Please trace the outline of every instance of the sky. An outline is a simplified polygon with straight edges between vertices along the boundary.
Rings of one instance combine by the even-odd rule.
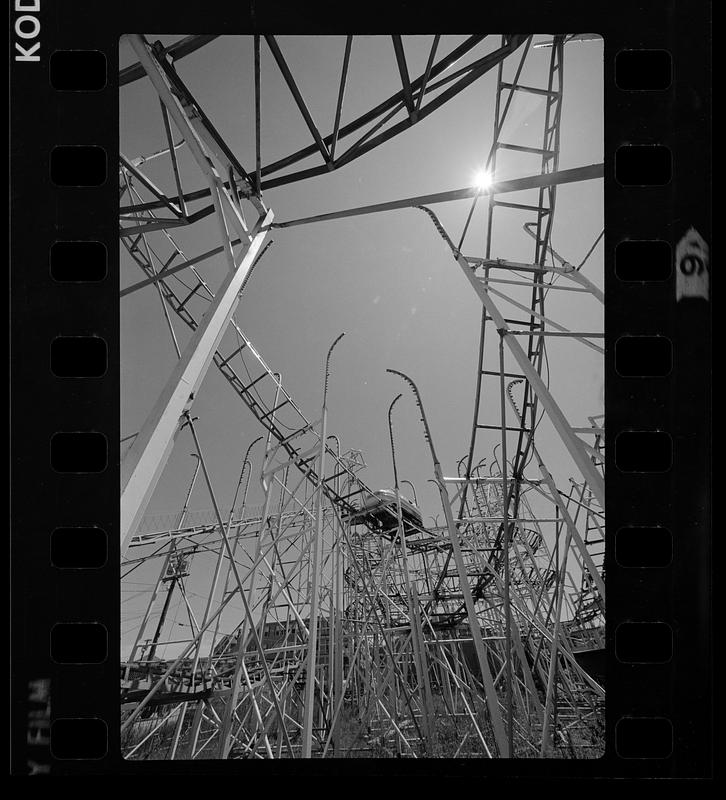
[[[424,519],[442,514],[429,453],[410,389],[386,368],[404,371],[418,384],[444,474],[456,475],[456,463],[467,451],[473,415],[481,304],[426,215],[416,209],[406,209],[271,231],[272,243],[244,289],[235,319],[310,421],[319,418],[322,395],[324,358],[331,343],[343,330],[347,334],[334,351],[328,401],[328,431],[340,437],[342,449],[361,449],[368,466],[361,476],[373,490],[393,484],[387,416],[390,401],[402,391],[393,416],[399,478],[413,481]],[[264,200],[279,222],[331,211],[468,186],[485,161],[492,142],[496,70],[492,70],[422,122],[336,172],[264,191]],[[251,172],[255,159],[252,37],[220,37],[176,64],[178,72],[240,162]],[[172,371],[176,357],[156,289],[149,287],[121,299],[122,437],[138,431]],[[192,410],[220,507],[227,512],[239,477],[240,462],[249,444],[265,431],[214,366],[208,372]],[[566,45],[560,170],[602,162],[603,153],[603,44],[597,40]],[[332,131],[345,36],[279,36],[278,42],[322,135]],[[603,356],[571,340],[548,340],[551,391],[573,427],[589,426],[588,416],[603,413]],[[265,42],[261,51],[262,163],[269,163],[307,145],[311,137]],[[401,89],[390,36],[354,37],[342,125]],[[600,233],[604,222],[602,179],[559,187],[552,245],[567,260],[578,265]],[[166,146],[156,93],[145,78],[120,89],[121,151],[127,157],[146,156]],[[179,514],[194,468],[192,437],[180,434],[146,514]],[[586,294],[551,290],[546,314],[571,330],[602,331],[602,306]],[[533,258],[533,241],[522,232],[522,223],[531,219],[517,212],[496,212],[491,256],[525,262]],[[542,98],[518,92],[503,136],[519,144],[536,144],[541,132]],[[577,470],[545,417],[537,431],[537,445],[559,483]],[[173,234],[188,257],[219,245],[214,216]],[[130,630],[159,567],[137,569],[125,595],[123,631]],[[471,203],[465,200],[431,206],[454,241],[458,242]],[[432,36],[405,36],[404,45],[412,79],[424,71]],[[462,251],[466,254],[484,256],[486,201],[479,201]],[[499,162],[495,180],[538,173],[536,157],[516,154]],[[546,48],[531,50],[522,80],[541,86],[551,51]],[[157,185],[173,193],[168,158],[161,156],[140,167]],[[178,153],[185,190],[203,188],[206,183],[184,146]],[[583,274],[603,288],[602,240],[583,269]],[[219,255],[199,267],[211,287],[217,287],[227,268]],[[145,277],[121,248],[121,289]],[[264,501],[258,477],[262,447],[257,445],[249,497],[251,505]],[[190,503],[192,511],[212,508],[203,480],[198,481]],[[480,422],[497,422],[499,398],[485,396]],[[490,36],[454,69],[496,47],[500,37]],[[444,55],[468,37],[443,35],[437,55]],[[121,68],[136,60],[129,44],[121,41]],[[497,437],[481,440],[479,456],[489,458]],[[520,302],[528,303],[528,292],[501,286]],[[182,350],[188,331],[172,316]],[[505,199],[532,203],[532,193],[523,192]],[[199,317],[206,304],[195,298],[189,306]],[[488,368],[496,368],[496,353],[487,349]],[[182,37],[157,36],[165,45]],[[234,349],[228,334],[221,349]],[[339,143],[341,154],[355,136]],[[313,158],[294,169],[320,163]]]

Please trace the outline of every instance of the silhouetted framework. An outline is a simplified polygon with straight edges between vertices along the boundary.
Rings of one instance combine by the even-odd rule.
[[[120,71],[121,90],[133,81],[148,80],[159,97],[158,125],[168,146],[159,153],[119,157],[121,245],[141,272],[121,297],[140,291],[155,293],[179,359],[140,432],[131,435],[122,468],[122,583],[133,588],[133,573],[143,565],[157,576],[143,613],[134,623],[135,642],[121,669],[122,747],[127,759],[358,757],[597,757],[604,746],[604,548],[604,417],[591,415],[589,427],[576,427],[566,418],[549,375],[548,352],[562,337],[603,354],[602,330],[573,331],[561,314],[548,316],[549,293],[571,292],[572,304],[590,303],[597,319],[604,297],[580,265],[575,267],[551,247],[558,185],[601,178],[602,164],[558,169],[568,35],[541,37],[513,33],[499,37],[471,36],[444,56],[440,36],[433,36],[424,72],[413,77],[405,57],[405,37],[391,36],[396,66],[387,100],[345,124],[344,103],[354,37],[346,37],[331,133],[319,130],[275,36],[254,36],[256,160],[243,167],[174,68],[177,61],[214,40],[214,36],[190,36],[167,48],[140,35],[127,36],[138,62]],[[399,210],[419,207],[432,240],[440,236],[449,248],[451,276],[463,274],[482,305],[471,432],[450,472],[440,463],[422,397],[412,377],[391,368],[418,406],[444,521],[426,524],[417,509],[416,487],[397,475],[395,397],[387,411],[394,487],[377,493],[366,484],[364,452],[343,448],[327,427],[327,389],[335,359],[346,358],[342,332],[320,360],[322,405],[314,419],[307,417],[236,320],[236,307],[250,275],[269,247],[272,230],[357,215]],[[486,165],[493,176],[503,159],[520,158],[529,177],[279,222],[264,201],[263,190],[335,171],[406,131],[491,70],[496,70],[493,146]],[[213,365],[261,425],[243,458],[231,506],[221,507],[192,411],[199,386]],[[297,151],[270,164],[262,164],[260,48],[268,47],[310,135]],[[176,440],[192,448],[188,487],[180,513],[160,518],[144,514]],[[556,484],[536,435],[544,416],[577,472],[565,488]],[[518,141],[507,120],[520,93],[538,97],[537,142]],[[220,243],[204,253],[186,253],[175,238],[175,230],[208,219],[214,220]],[[445,230],[430,205],[469,198],[460,236]],[[485,249],[467,255],[467,237],[478,202],[486,203]],[[164,159],[175,192],[165,193],[143,171],[149,159]],[[511,234],[499,235],[502,217],[511,219],[532,257],[511,259]],[[220,256],[228,270],[214,291],[197,266]],[[198,168],[198,184],[184,187],[179,150],[185,147]],[[206,487],[211,511],[189,512],[189,500],[197,483]],[[187,616],[183,636],[170,623],[168,611],[173,597]],[[246,501],[251,480],[261,480],[265,502],[253,507]],[[202,613],[189,596],[190,575],[205,591]],[[180,348],[175,327],[181,321],[192,333],[187,345]],[[178,655],[163,659],[158,652],[172,644]],[[299,163],[312,157],[321,163],[300,170]]]

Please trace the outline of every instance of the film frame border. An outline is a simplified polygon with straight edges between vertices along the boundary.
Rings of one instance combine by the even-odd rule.
[[[13,771],[63,774],[148,772],[149,766],[120,758],[116,685],[120,655],[118,581],[119,390],[117,198],[113,181],[82,188],[52,186],[50,152],[56,145],[96,145],[106,150],[107,174],[118,150],[118,36],[135,30],[234,33],[344,33],[357,24],[305,8],[304,16],[273,3],[238,11],[234,25],[224,6],[205,10],[204,23],[191,11],[160,2],[151,10],[134,1],[112,8],[101,21],[96,6],[83,0],[58,9],[38,0],[15,0],[10,22],[25,53],[39,40],[40,63],[11,63],[13,203],[11,263],[13,358],[13,525],[10,560],[13,591]],[[572,29],[597,31],[605,41],[605,200],[606,326],[607,490],[608,508],[606,570],[613,587],[607,613],[608,691],[606,710],[607,747],[605,757],[591,761],[497,761],[468,768],[461,762],[396,763],[398,774],[427,773],[593,777],[708,777],[712,768],[711,554],[710,529],[710,301],[675,303],[676,270],[663,282],[624,282],[615,275],[616,247],[631,239],[669,241],[672,253],[690,225],[711,242],[709,5],[689,9],[673,0],[651,8],[628,9],[627,4],[515,3],[456,21],[456,28],[507,30],[515,19],[527,19],[529,30]],[[668,337],[674,345],[669,376],[639,379],[617,374],[613,343],[623,334]],[[673,463],[668,471],[638,475],[617,470],[615,438],[621,431],[666,431],[673,438]],[[108,368],[102,377],[71,379],[52,374],[47,351],[57,336],[99,336],[107,342]],[[107,440],[104,470],[76,477],[55,472],[50,463],[50,439],[55,432],[101,432]],[[621,186],[614,174],[615,153],[620,146],[666,144],[672,155],[673,176],[665,186]],[[85,92],[62,91],[50,85],[48,58],[55,50],[94,50],[105,54],[108,74],[104,88]],[[98,664],[66,665],[51,660],[50,637],[56,623],[100,623],[108,630],[107,658]],[[615,532],[633,526],[663,526],[671,532],[673,556],[668,566],[644,570],[620,565],[615,556]],[[49,551],[53,528],[86,526],[106,532],[108,557],[100,567],[78,570],[53,567]],[[45,724],[78,717],[103,720],[108,735],[105,755],[85,760],[54,759]],[[100,281],[71,283],[54,280],[49,267],[49,248],[57,241],[97,241],[106,246],[107,272]],[[665,622],[673,631],[673,653],[666,664],[624,663],[616,657],[616,632],[623,623]],[[642,49],[671,52],[671,86],[653,91],[619,88],[614,81],[617,53]],[[671,754],[664,758],[619,758],[615,746],[618,721],[670,719],[673,735]],[[423,12],[413,22],[405,9],[388,5],[374,28],[424,33],[442,23]],[[221,762],[154,762],[157,773],[226,773],[231,767]],[[319,768],[299,763],[291,767],[276,765],[267,771],[315,774]],[[31,718],[40,734],[35,744],[27,741]],[[327,763],[326,771],[343,772],[340,762]],[[43,681],[50,681],[49,715]]]

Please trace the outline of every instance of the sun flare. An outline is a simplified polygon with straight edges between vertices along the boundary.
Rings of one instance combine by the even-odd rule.
[[[481,191],[487,190],[493,184],[493,176],[488,170],[482,169],[475,173],[473,181],[474,186]]]

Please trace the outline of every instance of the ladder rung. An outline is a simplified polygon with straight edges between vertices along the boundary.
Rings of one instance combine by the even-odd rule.
[[[263,373],[249,384],[245,386],[242,386],[241,390],[244,394],[246,392],[265,377],[269,374],[266,372]],[[243,384],[239,381],[241,386]]]
[[[502,426],[500,425],[487,425],[477,424],[476,427],[479,428],[484,429],[501,430]],[[508,431],[525,432],[529,432],[529,428],[511,427],[507,426],[505,429]]]
[[[536,88],[519,84],[514,84],[502,82],[500,86],[504,88],[545,96],[557,96],[560,92],[549,90]]]
[[[197,292],[201,288],[202,284],[198,283],[196,287],[190,292],[184,300],[178,307],[176,310],[177,312],[184,308],[188,302]]]
[[[298,429],[291,434],[284,438],[279,440],[279,445],[285,445],[298,436],[303,434],[307,432],[312,429],[312,425],[309,424],[299,429]]]
[[[275,413],[278,410],[287,404],[290,400],[286,399],[284,401],[274,408],[267,412],[259,418],[260,421]]]
[[[349,474],[347,470],[342,470],[324,479],[323,483],[327,483],[341,476]]]
[[[503,318],[506,323],[510,324],[514,324],[526,326],[531,327],[529,326],[535,325],[531,329],[532,333],[535,334],[543,330],[544,329],[540,321],[536,321],[532,324],[530,320],[520,320],[509,318]],[[495,321],[491,316],[487,316],[485,321]]]
[[[539,206],[535,206],[501,201],[492,200],[489,205],[529,211],[543,215],[547,215],[550,213],[550,209],[545,209]]]
[[[505,378],[506,377],[518,378],[522,379],[526,379],[524,375],[517,374],[513,373],[501,373],[498,371],[486,370],[482,370],[481,373],[484,374],[498,377],[503,374]]]
[[[224,366],[247,346],[246,342],[236,350],[228,357],[223,360],[219,365],[220,368]]]
[[[534,147],[517,145],[512,143],[499,142],[497,147],[519,152],[541,155],[554,155],[554,151],[546,149],[538,148]]]

